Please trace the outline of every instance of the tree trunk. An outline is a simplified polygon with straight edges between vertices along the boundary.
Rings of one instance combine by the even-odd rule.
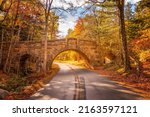
[[[44,73],[46,76],[47,66],[47,47],[48,33],[48,19],[46,19],[45,31],[46,35],[45,33],[44,47],[44,66],[43,64],[44,69]]]
[[[18,15],[20,3],[22,1],[18,0],[17,3],[18,1],[17,5],[17,9],[15,17],[12,24],[12,32],[11,30],[12,38],[11,39],[9,48],[6,61],[4,67],[4,72],[8,72],[8,74],[10,70],[11,58],[11,52],[13,48],[14,32],[15,25],[18,17]],[[14,44],[15,44],[15,43],[14,42]]]
[[[1,44],[0,51],[0,65],[2,65],[3,52],[3,46],[4,34],[4,30],[2,29]]]
[[[48,24],[50,13],[51,8],[53,1],[54,0],[46,0],[46,4],[45,13],[45,33],[44,46],[44,57],[43,70],[45,75],[46,75],[47,67],[47,47],[48,33]]]
[[[20,39],[21,27],[21,25],[19,25],[19,27],[17,37],[18,42]]]
[[[118,8],[119,12],[120,23],[121,29],[121,33],[122,45],[124,60],[124,66],[125,72],[129,71],[131,69],[130,64],[130,62],[128,52],[127,44],[126,33],[125,28],[124,13],[124,0],[118,0],[117,3]]]
[[[11,58],[11,54],[13,45],[14,35],[14,29],[13,27],[11,32],[12,34],[12,39],[11,39],[9,47],[6,61],[4,67],[4,72],[8,72],[8,74],[10,70]]]
[[[30,30],[29,28],[28,33],[27,40],[28,42],[31,38],[29,37],[31,37]]]
[[[30,30],[29,29],[28,38],[29,36],[28,41],[33,41],[35,30],[34,28]]]

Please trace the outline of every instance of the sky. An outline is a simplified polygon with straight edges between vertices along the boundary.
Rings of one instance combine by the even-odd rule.
[[[59,21],[59,36],[61,37],[65,37],[67,35],[68,29],[71,29],[69,28],[73,29],[75,25],[77,20],[80,16],[81,15],[75,14],[72,15],[68,13],[64,13],[63,19],[62,17]],[[54,0],[53,6],[56,7],[60,7],[62,6],[67,9],[69,6],[70,5],[68,5],[63,2],[61,1],[63,0]],[[84,2],[86,0],[67,0],[65,1],[73,3],[74,6],[81,6]],[[126,2],[130,2],[135,4],[137,2],[141,0],[126,0]]]

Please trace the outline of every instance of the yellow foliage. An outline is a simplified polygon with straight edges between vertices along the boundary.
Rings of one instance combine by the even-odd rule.
[[[150,49],[149,49],[145,51],[142,51],[140,54],[140,61],[145,61],[149,59],[150,59]]]
[[[141,39],[142,37],[146,37],[150,39],[150,28],[142,31],[143,35],[142,34]]]
[[[116,71],[119,73],[123,73],[124,72],[124,68],[121,68]]]

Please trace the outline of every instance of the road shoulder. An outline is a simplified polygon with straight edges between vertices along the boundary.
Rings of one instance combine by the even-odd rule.
[[[141,77],[143,78],[136,77],[138,76],[135,74],[126,75],[117,73],[116,71],[111,70],[107,70],[102,67],[99,67],[93,70],[94,71],[99,74],[106,78],[110,79],[110,80],[114,81],[120,85],[130,89],[138,94],[146,100],[149,100],[150,98],[150,79],[146,78]]]

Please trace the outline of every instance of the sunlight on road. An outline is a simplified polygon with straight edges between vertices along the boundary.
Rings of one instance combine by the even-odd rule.
[[[110,80],[105,77],[104,77],[93,72],[77,66],[66,64],[60,63],[56,63],[60,65],[60,70],[57,75],[53,78],[51,82],[50,82],[43,88],[33,95],[30,99],[39,99],[62,100],[92,100],[105,99],[105,100],[124,99],[140,99],[142,98],[135,93],[126,88],[125,88]]]

